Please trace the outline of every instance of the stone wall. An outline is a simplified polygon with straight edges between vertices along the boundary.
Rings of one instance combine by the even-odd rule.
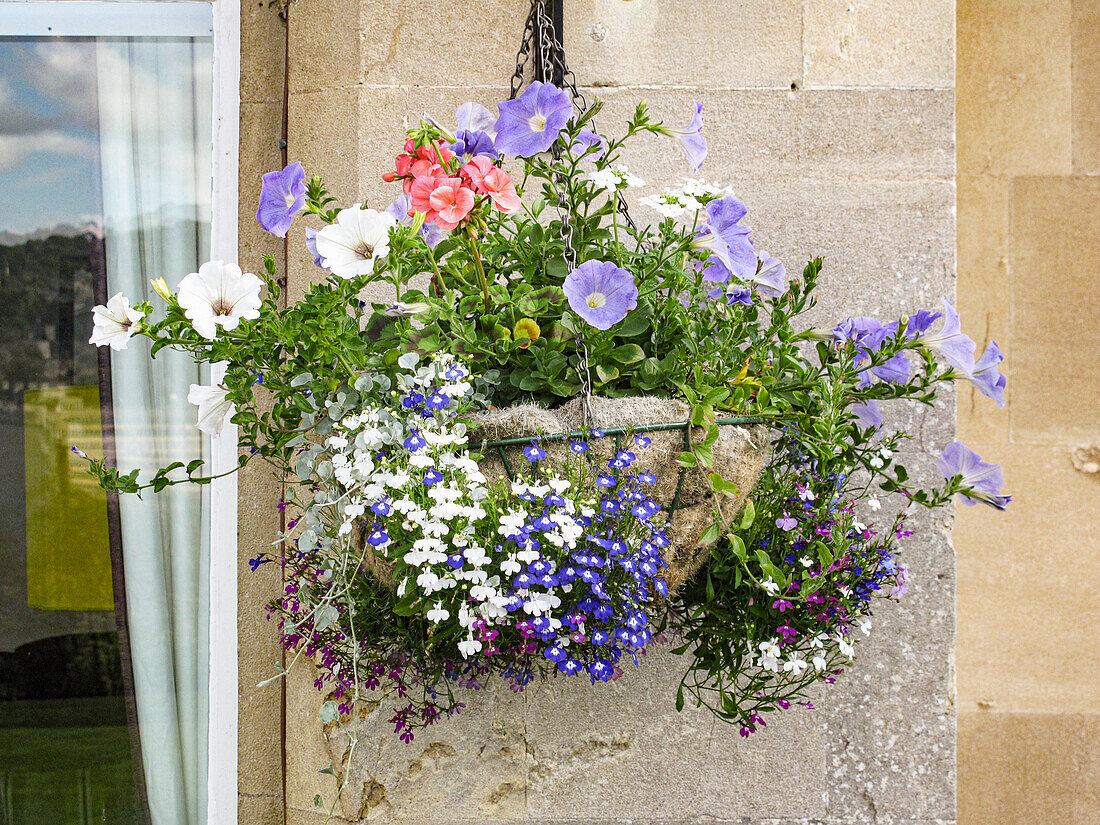
[[[731,821],[777,825],[808,820],[831,822],[954,822],[953,559],[945,516],[922,520],[906,553],[914,584],[903,603],[882,606],[859,664],[814,698],[818,710],[789,710],[748,741],[702,712],[673,709],[678,662],[666,654],[653,655],[641,671],[599,690],[557,680],[516,696],[505,690],[480,695],[470,710],[405,745],[394,740],[385,703],[366,714],[343,819],[419,825],[452,823],[661,822]],[[687,118],[692,99],[702,100],[711,152],[704,175],[733,185],[748,206],[757,243],[797,270],[813,254],[826,258],[819,320],[825,324],[849,314],[896,317],[954,292],[953,3],[936,0],[575,0],[567,3],[565,45],[585,95],[608,101],[600,126],[611,130],[641,96],[670,124]],[[340,201],[387,205],[395,191],[378,177],[391,163],[409,119],[426,111],[448,120],[456,105],[470,98],[492,106],[504,96],[527,6],[526,0],[410,4],[389,0],[300,0],[289,8],[289,157],[324,177]],[[316,716],[320,701],[307,669],[299,669],[286,686],[285,822],[321,823],[312,803],[315,792],[331,799],[332,781],[317,773],[344,744],[326,737]],[[263,662],[249,650],[242,657],[242,809],[262,805],[264,821],[276,822],[275,803],[283,800],[283,776],[272,763],[280,688],[250,689]],[[278,162],[268,155],[271,118],[276,118],[277,37],[267,29],[275,11],[246,4],[247,62],[264,75],[243,111],[242,142],[254,138],[258,168],[242,165],[242,230],[258,172]],[[892,409],[887,413],[918,431],[909,468],[918,475],[935,473],[930,456],[954,436],[953,398],[934,410]],[[628,163],[654,188],[669,185],[688,172],[677,149],[653,137]],[[242,489],[242,534],[267,530],[269,486],[256,479]],[[299,224],[288,238],[287,267],[292,297],[314,277]],[[257,595],[242,601],[242,640],[273,656],[271,630],[256,614]],[[260,240],[247,237],[242,255],[258,253]]]
[[[1007,406],[1000,411],[968,389],[959,395],[959,438],[1003,465],[1007,487],[1015,498],[1004,515],[961,507],[955,534],[959,560],[959,820],[962,825],[1029,825],[1036,822],[1095,823],[1100,815],[1100,661],[1096,630],[1100,622],[1100,302],[1095,261],[1100,250],[1100,94],[1100,1],[1056,0],[1041,3],[1012,0],[961,0],[959,4],[958,175],[959,307],[973,328],[1006,349]]]

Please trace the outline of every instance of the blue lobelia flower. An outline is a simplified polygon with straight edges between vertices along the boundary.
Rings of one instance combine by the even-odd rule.
[[[571,309],[589,324],[597,329],[606,330],[623,320],[630,311],[637,307],[638,289],[631,273],[612,262],[590,260],[582,264],[567,275],[562,287]]]
[[[414,453],[428,445],[425,439],[419,435],[418,431],[413,430],[410,435],[403,442],[406,449]]]
[[[256,215],[257,220],[266,231],[279,237],[285,237],[292,223],[293,217],[304,207],[306,193],[305,172],[300,162],[293,162],[280,171],[273,171],[263,175],[258,209]]]
[[[376,547],[388,543],[390,539],[387,533],[377,524],[375,524],[373,532],[369,535],[367,540],[370,545]]]
[[[945,297],[943,301],[944,307],[943,324],[938,333],[923,332],[919,337],[923,344],[934,351],[946,362],[964,375],[969,375],[975,368],[974,358],[975,342],[961,332],[960,316],[951,303]]]
[[[555,86],[535,81],[516,99],[498,103],[499,116],[495,125],[496,134],[495,143],[496,149],[504,154],[520,157],[528,157],[549,150],[573,115],[573,105],[567,92]]]
[[[991,341],[989,346],[975,364],[973,369],[966,376],[978,391],[995,401],[998,407],[1005,407],[1004,391],[1007,381],[1006,377],[999,372],[998,365],[1005,359],[995,341]]]
[[[251,571],[254,572],[263,564],[271,562],[273,560],[262,555],[258,555],[256,558],[249,559],[248,563]]]
[[[524,448],[522,452],[526,459],[531,462],[535,462],[544,459],[546,456],[546,452],[536,443],[532,443],[532,444]]]
[[[947,480],[961,475],[961,486],[971,488],[969,495],[959,494],[963,501],[971,507],[980,501],[1003,511],[1012,497],[1000,493],[1004,482],[1000,466],[982,461],[979,455],[957,440],[946,446],[937,462],[938,468]]]
[[[442,481],[444,477],[436,469],[432,468],[425,473],[423,479],[423,483],[425,487],[430,487]]]
[[[693,248],[710,251],[711,255],[704,270],[704,279],[727,282],[731,274],[743,280],[750,280],[757,274],[758,258],[750,237],[751,228],[738,222],[748,213],[742,202],[730,194],[720,199],[712,201],[706,205],[707,223],[698,232],[692,244]]]
[[[570,440],[570,450],[575,453],[583,453],[589,450],[589,446],[585,441]]]
[[[675,129],[664,126],[658,127],[657,131],[678,140],[690,163],[693,172],[698,172],[707,155],[707,145],[701,133],[703,127],[702,112],[702,104],[698,101],[694,101],[694,113],[689,125],[683,129]]]
[[[494,146],[493,138],[486,132],[481,130],[473,131],[468,129],[457,132],[455,141],[450,148],[455,155],[463,160],[467,160],[478,155],[484,155],[494,159],[500,157]]]
[[[431,396],[426,399],[425,404],[429,409],[438,411],[446,408],[450,402],[450,397],[437,390]]]

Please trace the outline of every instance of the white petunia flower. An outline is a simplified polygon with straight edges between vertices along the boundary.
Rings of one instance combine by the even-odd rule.
[[[88,343],[98,346],[108,345],[114,350],[119,351],[127,349],[129,340],[140,327],[139,322],[146,314],[129,306],[129,300],[120,292],[108,300],[107,305],[96,305],[93,309],[94,328]]]
[[[198,407],[198,420],[197,425],[200,430],[211,435],[218,435],[235,410],[228,398],[228,391],[218,386],[210,386],[191,384],[188,395],[188,401]]]
[[[336,222],[321,229],[316,236],[317,253],[325,267],[335,275],[345,279],[374,273],[376,260],[387,256],[389,252],[389,235],[391,228],[397,225],[396,219],[391,215],[371,209],[367,209],[358,204],[342,210],[337,215]]]
[[[215,260],[202,264],[197,273],[189,273],[179,284],[177,300],[194,329],[205,338],[212,340],[216,337],[218,325],[227,331],[236,329],[242,320],[259,318],[261,303],[260,292],[263,285],[261,280],[253,273],[243,273],[238,265]]]

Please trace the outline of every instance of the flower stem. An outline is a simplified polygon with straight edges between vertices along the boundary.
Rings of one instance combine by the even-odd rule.
[[[483,292],[484,303],[486,313],[491,312],[491,301],[486,276],[476,240],[476,234],[472,226],[467,225],[467,234],[470,242],[473,258]]]

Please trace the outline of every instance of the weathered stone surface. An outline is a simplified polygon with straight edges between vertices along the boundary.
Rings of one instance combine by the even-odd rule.
[[[675,688],[684,664],[661,649],[650,654],[640,671],[598,688],[562,677],[516,695],[493,686],[470,698],[468,710],[403,745],[392,734],[390,703],[374,708],[361,723],[349,794],[339,809],[347,820],[430,825],[489,823],[664,823],[737,822],[746,825],[953,822],[954,760],[951,670],[953,563],[945,519],[918,519],[904,556],[913,574],[911,596],[876,611],[876,629],[852,671],[812,697],[819,710],[782,712],[748,741],[701,710],[674,710]],[[728,4],[663,0],[586,0],[566,5],[570,61],[587,96],[607,99],[600,126],[614,132],[644,96],[656,116],[675,126],[686,119],[693,99],[702,100],[710,149],[704,177],[732,184],[749,207],[758,246],[780,256],[795,275],[810,255],[825,256],[821,301],[812,321],[831,326],[849,313],[894,317],[954,294],[954,163],[950,4],[788,2],[743,4],[732,21]],[[384,1],[358,4],[363,29],[355,65],[292,80],[290,154],[327,179],[343,204],[360,199],[382,209],[398,192],[382,181],[407,127],[424,111],[449,125],[456,105],[472,98],[492,108],[504,92],[527,3],[503,0],[450,10],[447,31],[440,31],[436,9]],[[331,799],[332,781],[315,773],[347,747],[334,730],[325,738],[316,714],[321,701],[307,673],[288,682],[288,823],[322,822],[312,806],[314,792]],[[951,393],[933,409],[901,404],[884,407],[887,416],[917,433],[906,464],[915,478],[934,478],[933,454],[953,437]],[[653,135],[623,159],[649,183],[642,195],[674,184],[689,172],[676,143]],[[314,25],[297,5],[302,44],[324,42],[324,28],[358,13],[328,0]],[[297,227],[289,237],[292,294],[315,276]],[[331,55],[291,56],[305,73],[341,60],[347,45],[340,38]],[[803,58],[809,86],[862,87],[801,90]],[[655,219],[636,207],[639,220]]]
[[[795,0],[751,0],[739,3],[734,11],[726,0],[696,0],[688,5],[680,0],[585,0],[565,3],[564,40],[571,67],[586,85],[611,86],[742,88],[791,88],[791,84],[802,85],[802,32],[800,3]]]
[[[958,102],[957,115],[960,125],[958,154],[960,167],[970,174],[1068,174],[1072,168],[1072,111],[1071,0],[1038,3],[1031,0],[965,0],[959,4],[958,24],[959,52]]]
[[[954,83],[954,49],[953,28],[956,4],[950,0],[923,2],[916,0],[806,0],[803,15],[803,44],[805,56],[805,83],[808,88],[829,87],[953,88]]]

